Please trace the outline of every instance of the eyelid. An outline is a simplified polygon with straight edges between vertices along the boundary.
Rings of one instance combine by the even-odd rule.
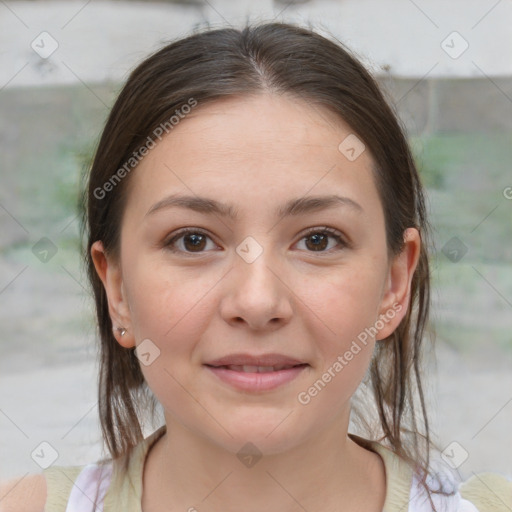
[[[195,253],[194,252],[180,251],[172,247],[173,243],[188,234],[199,234],[203,235],[216,243],[212,236],[205,230],[201,228],[186,227],[174,232],[171,237],[168,238],[164,241],[163,246],[172,252],[180,252],[189,255],[200,255],[205,254],[210,251],[202,251]],[[307,229],[301,233],[299,239],[294,245],[302,240],[310,234],[319,233],[326,233],[337,240],[339,246],[338,251],[344,248],[351,248],[352,246],[351,242],[344,234],[344,233],[334,228],[327,226],[315,226]],[[333,248],[328,251],[305,251],[314,254],[331,254]]]
[[[344,233],[337,229],[327,226],[318,226],[310,228],[300,234],[299,242],[304,238],[310,234],[317,233],[326,233],[337,240],[340,246],[341,247],[336,250],[340,250],[344,248],[352,248],[352,244],[350,240]],[[325,254],[327,255],[332,253],[332,249],[328,251],[318,251],[317,254]],[[313,254],[315,254],[315,251],[307,251]]]
[[[182,228],[175,232],[169,237],[165,239],[163,243],[163,247],[173,252],[180,252],[186,254],[195,254],[197,255],[204,254],[208,251],[198,252],[196,253],[192,252],[180,251],[172,247],[173,243],[188,234],[200,234],[210,239],[215,243],[216,243],[212,236],[206,231],[201,228],[194,228],[188,227],[186,228]]]
[[[309,228],[302,232],[301,236],[302,238],[307,235],[311,233],[324,232],[340,237],[344,242],[348,243],[347,239],[346,241],[346,237],[342,232],[337,229],[327,226],[317,226],[315,227]]]

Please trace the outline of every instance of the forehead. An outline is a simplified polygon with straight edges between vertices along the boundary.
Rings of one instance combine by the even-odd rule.
[[[207,196],[237,205],[241,213],[250,205],[257,204],[261,207],[283,203],[288,198],[301,196],[340,193],[367,205],[368,214],[379,214],[380,204],[371,169],[374,163],[368,150],[363,151],[355,160],[350,160],[340,149],[340,144],[354,136],[350,126],[326,108],[293,97],[263,94],[259,95],[224,99],[196,107],[166,134],[147,155],[133,172],[128,201],[130,212],[141,219],[153,204],[168,195],[178,192],[190,195]]]

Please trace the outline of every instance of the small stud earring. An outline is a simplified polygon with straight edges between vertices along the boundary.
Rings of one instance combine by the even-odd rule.
[[[127,331],[125,328],[119,327],[117,329],[122,337],[123,336],[124,336]]]

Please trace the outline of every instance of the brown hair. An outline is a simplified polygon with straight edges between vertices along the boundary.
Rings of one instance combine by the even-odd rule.
[[[99,409],[104,440],[113,459],[127,461],[133,447],[143,439],[140,421],[149,410],[154,414],[155,400],[146,384],[134,351],[122,348],[113,335],[105,291],[91,258],[91,245],[101,239],[108,255],[119,259],[119,235],[129,180],[129,173],[103,197],[98,199],[98,191],[147,141],[157,126],[167,122],[176,110],[194,98],[200,106],[221,98],[269,92],[292,95],[315,105],[326,107],[347,123],[371,152],[375,164],[373,172],[384,210],[388,255],[398,255],[404,246],[403,234],[407,227],[417,227],[422,239],[420,258],[413,279],[408,311],[398,327],[387,339],[378,342],[369,371],[370,386],[373,392],[382,430],[381,438],[396,454],[419,470],[425,484],[429,468],[430,435],[420,375],[422,342],[430,308],[430,276],[427,249],[430,238],[422,185],[402,127],[372,76],[344,46],[307,29],[284,23],[265,23],[240,29],[228,28],[203,31],[166,45],[146,59],[133,70],[111,110],[98,145],[83,199],[86,206],[82,222],[89,230],[84,257],[95,300],[100,340]],[[422,416],[417,417],[418,402]]]

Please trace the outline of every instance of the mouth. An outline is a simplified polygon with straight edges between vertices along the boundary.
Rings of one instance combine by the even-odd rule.
[[[222,365],[216,366],[207,364],[203,365],[215,376],[217,382],[221,382],[239,391],[255,393],[270,391],[285,385],[300,376],[310,365],[305,363],[294,365],[259,366],[247,365]]]
[[[288,369],[306,366],[310,366],[304,362],[303,364],[291,365],[262,366],[248,365],[222,365],[216,366],[207,364],[205,365],[212,368],[216,368],[229,370],[238,372],[251,373],[264,373],[275,372]]]

